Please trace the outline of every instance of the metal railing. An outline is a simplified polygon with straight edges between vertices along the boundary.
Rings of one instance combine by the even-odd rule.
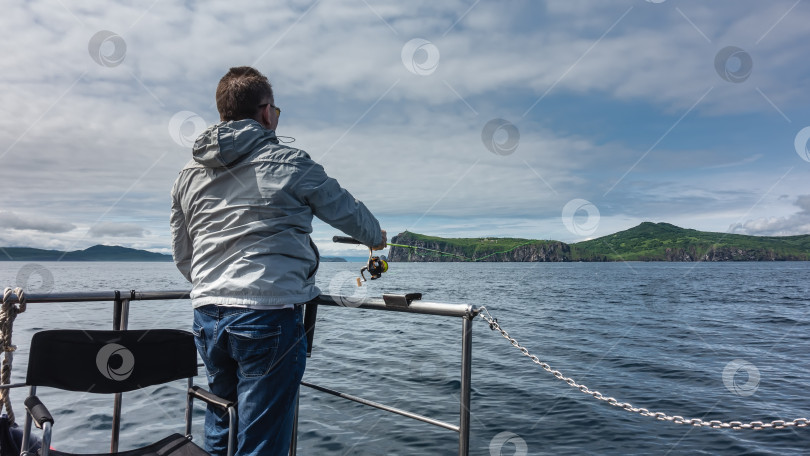
[[[318,306],[342,307],[348,309],[365,309],[462,318],[461,349],[461,371],[459,407],[459,425],[449,423],[304,381],[300,383],[312,389],[383,410],[439,427],[457,432],[459,441],[458,454],[464,456],[469,455],[470,424],[472,320],[478,315],[479,309],[467,304],[452,304],[412,300],[412,296],[388,296],[381,298],[349,299],[343,296],[321,295],[307,303],[307,334],[311,343],[307,346],[311,350],[312,335],[314,330],[315,312]],[[27,303],[113,302],[113,312],[112,327],[115,331],[128,329],[129,309],[131,301],[167,300],[189,299],[189,291],[110,291],[37,294],[26,295]],[[117,452],[119,440],[122,394],[115,394],[112,422],[111,452]],[[298,418],[296,410],[296,422],[290,454],[296,455],[297,422]],[[25,384],[15,384],[4,387],[21,387]]]

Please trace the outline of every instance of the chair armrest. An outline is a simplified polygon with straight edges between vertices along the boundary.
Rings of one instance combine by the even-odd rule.
[[[198,386],[194,385],[188,389],[188,395],[192,397],[197,398],[209,404],[215,405],[225,410],[226,410],[234,406],[234,402],[222,398]]]
[[[25,408],[32,417],[37,427],[41,429],[46,422],[53,424],[54,421],[50,413],[46,407],[37,396],[28,396],[24,402]]]

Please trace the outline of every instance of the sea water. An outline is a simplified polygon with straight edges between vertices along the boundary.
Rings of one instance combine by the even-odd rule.
[[[322,263],[316,279],[323,292],[358,297],[421,291],[425,300],[486,306],[502,327],[540,359],[580,383],[634,406],[690,418],[743,422],[810,417],[810,291],[808,262],[764,263],[393,263],[382,279],[355,287],[360,263]],[[572,388],[538,367],[481,320],[473,324],[471,430],[471,455],[567,454],[801,454],[810,451],[810,428],[775,430],[717,430],[659,421],[610,406]],[[461,320],[453,318],[321,306],[304,380],[452,423],[459,422]],[[298,447],[301,455],[430,455],[457,454],[458,434],[302,387]],[[12,286],[27,278],[29,291],[183,290],[189,287],[171,263],[1,263],[0,285]],[[112,397],[60,392],[41,387],[39,394],[55,415],[54,447],[67,451],[98,452],[109,449]],[[120,449],[126,450],[173,432],[183,432],[183,381],[124,394]],[[13,382],[24,382],[29,337],[38,330],[57,328],[112,328],[112,303],[70,303],[33,305],[15,321]],[[190,328],[191,310],[187,301],[132,302],[129,328]],[[22,422],[25,388],[11,391],[17,419]],[[203,409],[198,403],[193,430],[201,441]]]

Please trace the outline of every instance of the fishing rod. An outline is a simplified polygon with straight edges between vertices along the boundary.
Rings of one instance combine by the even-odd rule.
[[[361,269],[360,274],[363,281],[367,281],[364,273],[368,270],[371,280],[379,279],[388,269],[388,263],[384,257],[376,256],[373,255],[373,250],[369,245],[369,258],[367,264]],[[317,312],[318,304],[311,301],[306,304],[304,319],[304,325],[307,342],[307,357],[311,357],[312,350],[314,339],[314,330],[317,317]],[[382,295],[386,305],[404,306],[408,306],[412,300],[418,300],[422,298],[422,293],[408,293],[404,295]],[[361,241],[345,236],[334,236],[332,240],[336,243],[352,244],[357,245],[364,245]],[[361,287],[361,278],[357,277],[357,286]],[[392,246],[405,247],[409,246],[397,244],[387,244]]]
[[[370,275],[370,280],[375,280],[380,278],[384,272],[388,271],[388,262],[379,256],[374,256],[372,248],[369,246],[369,258],[366,266],[361,269],[360,274],[362,278],[362,281],[367,281],[365,277],[364,272],[368,271]],[[364,245],[362,242],[350,237],[342,236],[334,236],[332,240],[336,243],[354,244],[359,245]],[[357,285],[361,287],[360,278],[357,278]]]

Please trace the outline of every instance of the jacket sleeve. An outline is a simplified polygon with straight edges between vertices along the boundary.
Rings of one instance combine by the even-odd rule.
[[[327,175],[323,167],[310,159],[303,161],[300,169],[301,175],[299,183],[296,187],[297,196],[312,208],[313,214],[325,222],[369,246],[379,245],[382,241],[380,224],[363,203],[356,199],[335,180]]]
[[[183,276],[190,282],[192,281],[190,276],[191,260],[193,250],[186,223],[184,214],[176,193],[177,182],[176,182],[172,192],[172,202],[170,222],[172,241],[172,252],[174,261],[176,266]]]

